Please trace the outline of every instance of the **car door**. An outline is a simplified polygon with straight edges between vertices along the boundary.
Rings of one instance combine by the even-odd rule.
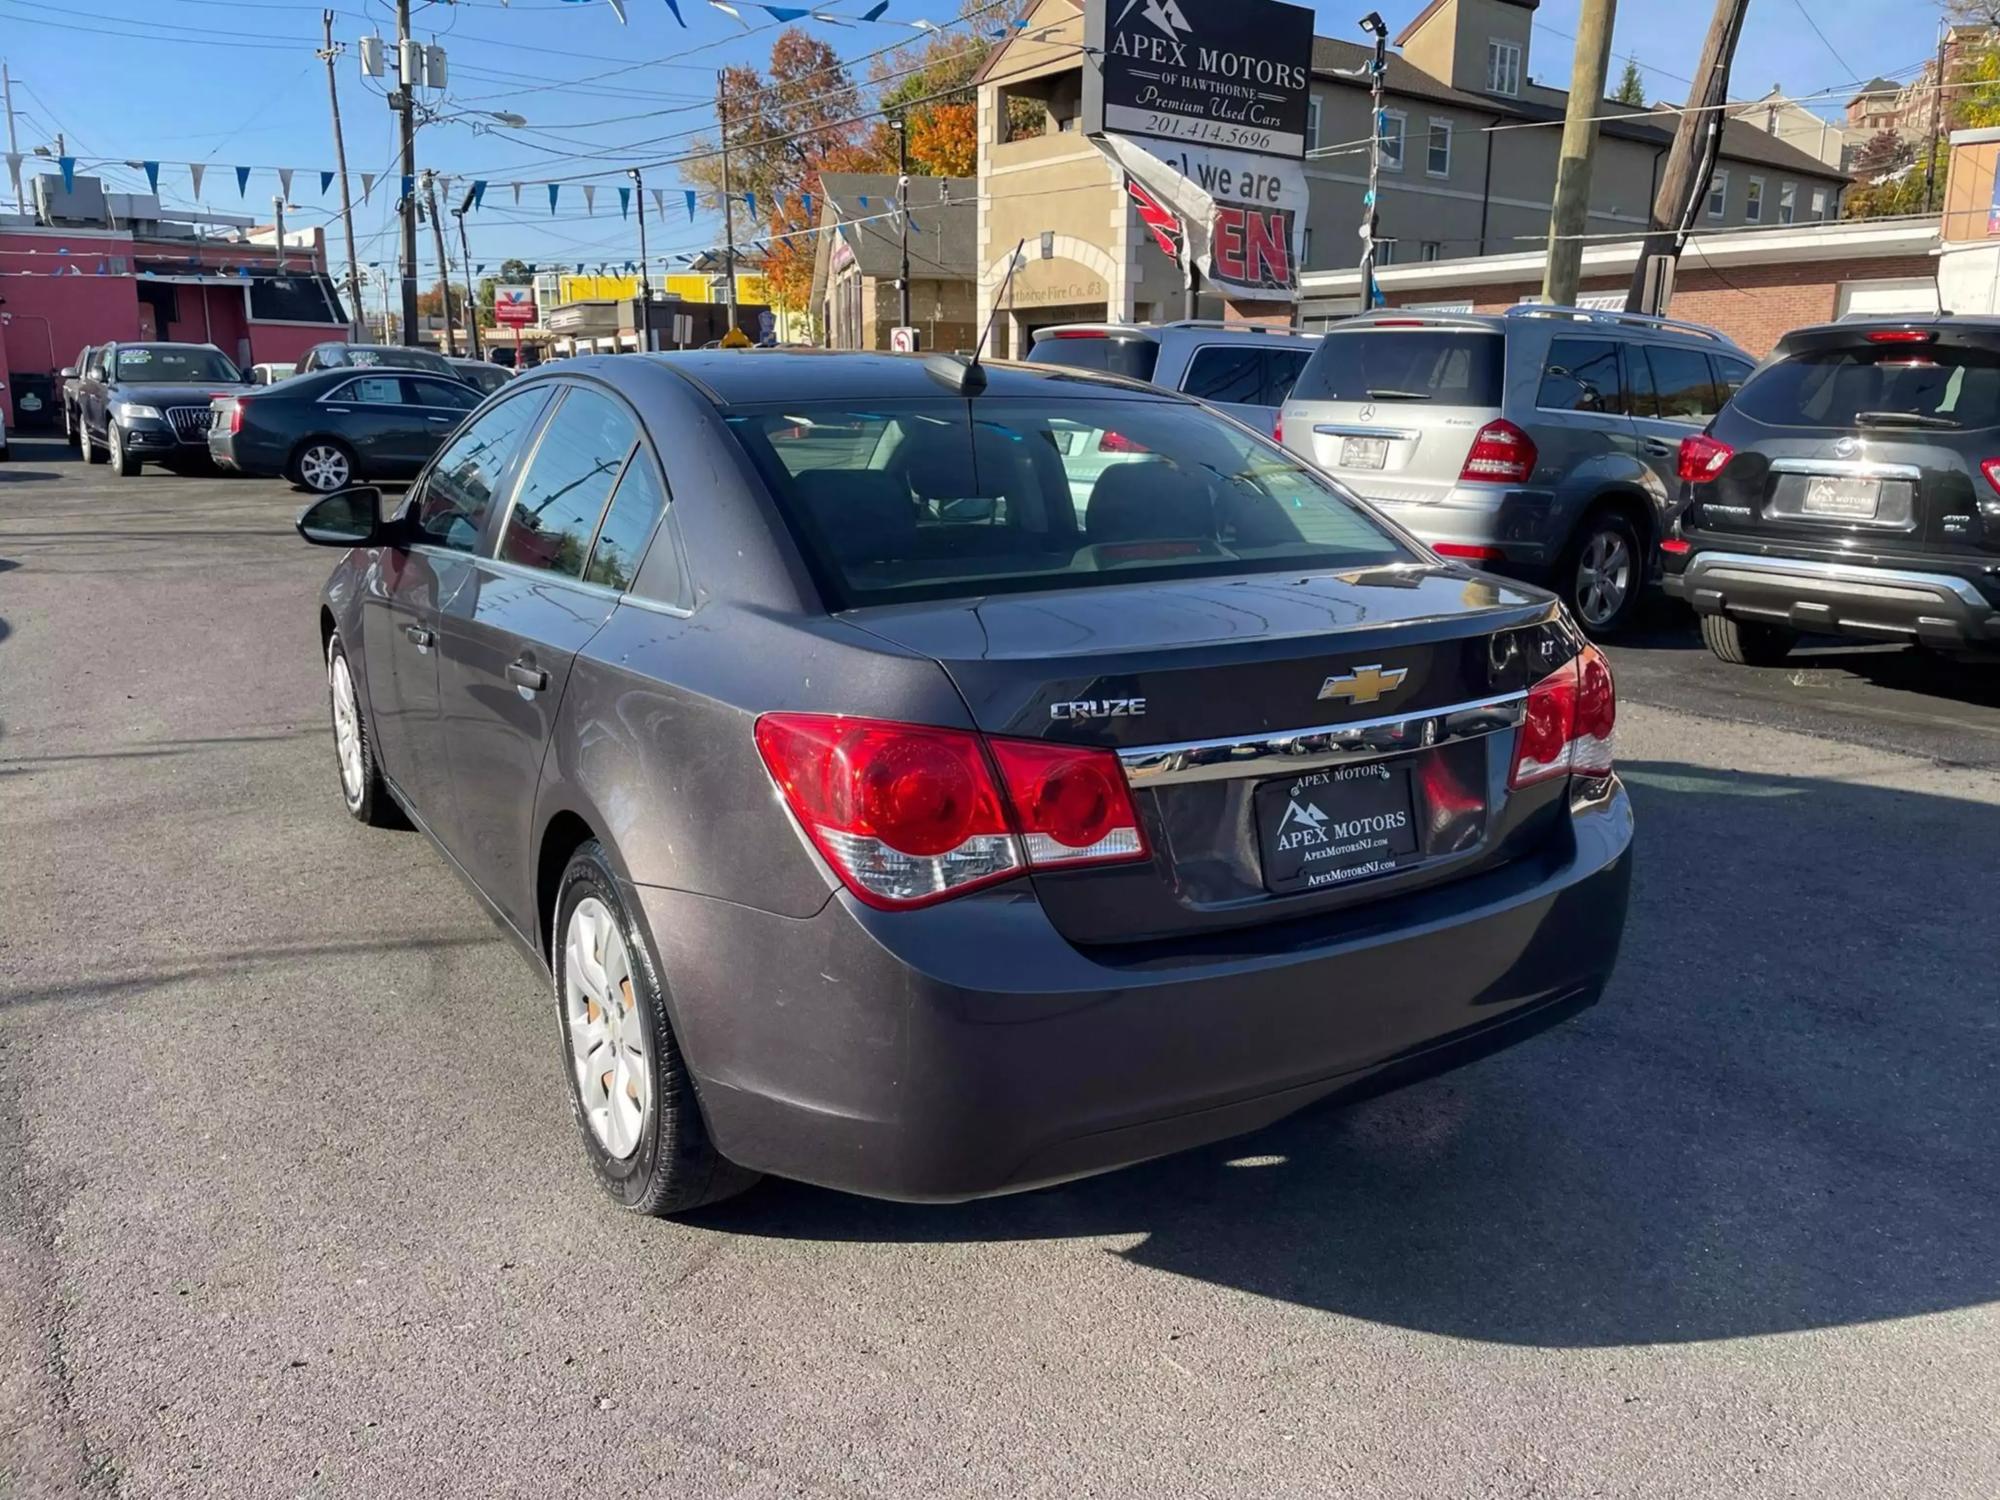
[[[491,517],[546,403],[546,387],[526,390],[486,412],[455,437],[411,490],[399,517],[407,542],[378,551],[363,600],[364,665],[376,754],[384,771],[438,837],[449,820],[449,778],[438,720],[438,639],[442,606],[463,588]]]
[[[111,349],[107,346],[92,351],[78,392],[79,423],[87,434],[102,435],[105,431],[107,404],[106,394],[109,377],[108,367]]]
[[[1217,406],[1262,431],[1271,431],[1276,412],[1259,406],[1265,389],[1263,350],[1251,343],[1208,343],[1193,350],[1179,387],[1183,393]]]
[[[534,795],[574,657],[610,616],[623,584],[614,576],[586,577],[602,521],[639,444],[639,422],[623,400],[600,386],[568,384],[536,437],[489,548],[473,565],[467,586],[446,604],[442,621],[439,698],[457,808],[447,846],[477,885],[525,935],[537,930],[531,852]],[[640,504],[651,473],[633,479],[628,492]]]
[[[1622,340],[1593,333],[1551,337],[1536,387],[1534,428],[1530,435],[1538,448],[1537,479],[1545,474],[1557,493],[1573,504],[1586,504],[1608,484],[1638,482],[1642,467],[1625,387]]]
[[[405,455],[412,446],[404,434],[411,421],[400,382],[394,375],[368,374],[338,382],[319,399],[321,426],[353,450],[359,472],[373,479],[407,477],[413,472]]]
[[[1628,347],[1628,369],[1631,376],[1633,422],[1643,458],[1669,496],[1678,493],[1678,456],[1681,439],[1704,428],[1721,407],[1709,356],[1702,350],[1679,345],[1634,343]]]
[[[457,382],[407,374],[400,377],[412,421],[409,440],[414,461],[418,466],[430,457],[483,398],[475,391]]]

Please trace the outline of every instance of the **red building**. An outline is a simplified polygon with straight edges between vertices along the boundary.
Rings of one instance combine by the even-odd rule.
[[[260,362],[292,362],[315,343],[349,336],[346,314],[326,270],[323,236],[288,233],[281,265],[275,232],[242,215],[164,211],[150,195],[106,193],[97,179],[78,176],[66,192],[58,175],[34,180],[30,214],[0,214],[0,404],[6,408],[9,428],[30,431],[55,429],[55,380],[85,346],[119,340],[211,342],[245,367]]]

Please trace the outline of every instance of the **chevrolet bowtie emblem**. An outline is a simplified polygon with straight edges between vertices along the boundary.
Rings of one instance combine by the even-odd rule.
[[[1380,664],[1358,667],[1344,675],[1331,676],[1326,679],[1318,695],[1321,700],[1339,700],[1361,705],[1373,703],[1398,688],[1407,676],[1408,668],[1383,669]]]

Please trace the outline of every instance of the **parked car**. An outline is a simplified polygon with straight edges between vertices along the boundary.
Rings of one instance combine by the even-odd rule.
[[[326,494],[364,480],[411,479],[483,396],[465,383],[411,371],[335,369],[296,376],[282,384],[216,400],[207,438],[209,455],[220,468],[245,475],[286,477],[297,487]]]
[[[93,346],[85,346],[79,353],[73,365],[63,367],[59,372],[57,398],[59,405],[64,439],[72,449],[80,448],[80,430],[76,418],[76,386],[94,351]]]
[[[1693,605],[1709,649],[1727,663],[1771,665],[1783,659],[1803,631],[1922,644],[1955,653],[1992,653],[2000,643],[2000,319],[1932,316],[1843,321],[1792,331],[1705,430],[1682,441],[1678,458],[1686,508],[1664,546],[1667,591]]]
[[[336,340],[321,343],[310,348],[297,364],[297,373],[340,368],[389,368],[417,370],[454,379],[459,378],[450,360],[432,351],[398,345],[353,344]]]
[[[297,365],[290,363],[267,362],[253,365],[249,372],[249,383],[258,386],[273,385],[290,378],[297,372]]]
[[[780,352],[575,359],[509,382],[442,449],[391,516],[367,487],[321,498],[299,518],[307,541],[342,548],[319,607],[341,797],[361,822],[406,814],[438,843],[554,984],[563,1070],[593,1170],[618,1203],[651,1214],[691,1209],[766,1171],[890,1198],[955,1199],[1063,1180],[1243,1132],[1328,1096],[1442,1068],[1550,1025],[1596,999],[1612,967],[1627,904],[1632,812],[1611,764],[1615,705],[1609,669],[1549,594],[1437,559],[1270,442],[1186,398],[1048,366],[969,367],[951,357]],[[1103,471],[1079,514],[1058,436],[1118,432],[1127,460]]]
[[[115,474],[136,475],[145,462],[183,463],[205,461],[212,401],[247,384],[236,364],[212,344],[154,342],[112,343],[95,348],[75,385],[79,442],[87,463],[109,462]]]
[[[1072,324],[1036,330],[1028,361],[1121,375],[1204,400],[1267,433],[1274,432],[1277,414],[1319,343],[1320,335],[1205,320],[1187,320],[1156,324]]]
[[[1282,434],[1285,445],[1346,483],[1441,553],[1551,585],[1593,635],[1612,634],[1630,624],[1657,569],[1657,544],[1677,506],[1679,440],[1708,421],[1751,370],[1755,360],[1710,328],[1658,318],[1535,305],[1493,315],[1379,311],[1331,328],[1284,408]]]
[[[512,379],[512,370],[487,361],[455,358],[448,361],[457,379],[474,387],[484,394],[491,394]]]

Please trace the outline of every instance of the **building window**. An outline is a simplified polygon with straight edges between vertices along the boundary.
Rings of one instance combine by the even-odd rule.
[[[1385,267],[1394,264],[1396,259],[1397,240],[1393,238],[1378,238],[1374,240],[1375,250],[1375,263],[1377,267]]]
[[[1726,170],[1718,170],[1713,173],[1707,202],[1707,213],[1709,217],[1717,219],[1723,218],[1725,214],[1729,175]]]
[[[1778,208],[1778,221],[1782,224],[1792,224],[1796,217],[1797,184],[1790,182],[1785,182],[1781,184]]]
[[[1511,97],[1517,96],[1520,90],[1522,49],[1518,43],[1489,39],[1488,54],[1488,92]]]
[[[1813,218],[1818,221],[1826,221],[1828,214],[1828,191],[1824,188],[1814,188],[1811,197],[1811,210]]]
[[[1302,238],[1300,260],[1300,266],[1302,270],[1310,268],[1312,263],[1313,229],[1308,225],[1302,232]]]
[[[1758,177],[1750,177],[1747,182],[1745,214],[1745,220],[1752,223],[1761,222],[1764,180]]]
[[[1322,102],[1319,96],[1315,95],[1309,98],[1306,131],[1306,146],[1308,150],[1316,150],[1322,145],[1321,134]]]
[[[1447,119],[1432,118],[1429,122],[1427,157],[1427,173],[1435,177],[1448,177],[1450,169],[1452,130],[1452,122]]]
[[[1406,116],[1400,111],[1383,111],[1379,134],[1381,165],[1388,170],[1401,171],[1403,167],[1406,135]]]
[[[1420,261],[1431,262],[1441,259],[1441,242],[1433,241],[1422,241],[1420,245]]]

